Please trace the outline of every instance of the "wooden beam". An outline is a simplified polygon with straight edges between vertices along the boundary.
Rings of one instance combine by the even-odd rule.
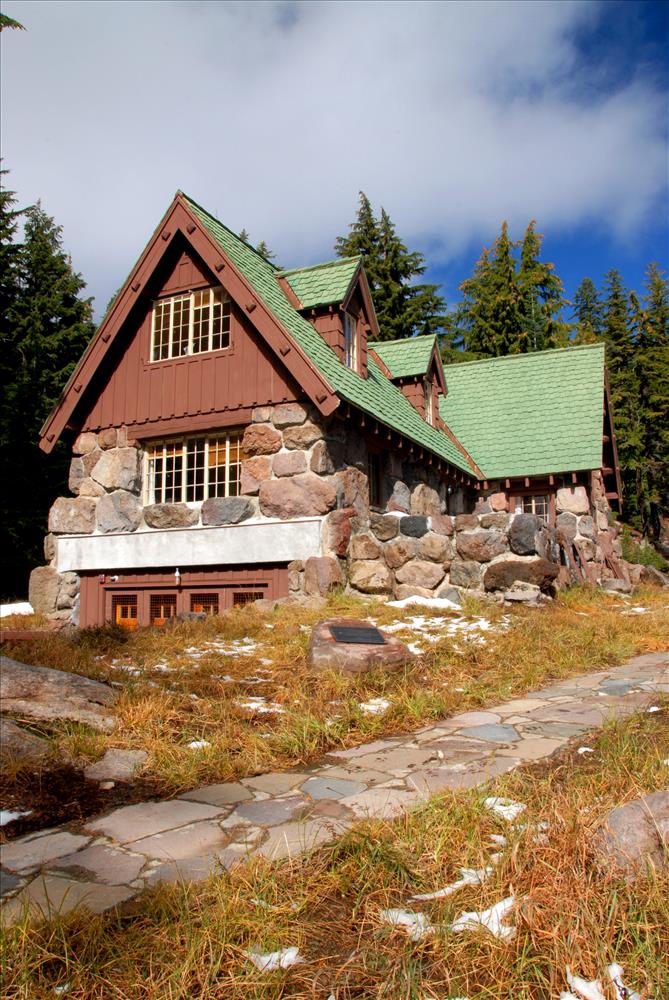
[[[618,500],[620,499],[619,494],[616,492],[607,492],[606,491],[605,496],[608,501],[609,499]]]

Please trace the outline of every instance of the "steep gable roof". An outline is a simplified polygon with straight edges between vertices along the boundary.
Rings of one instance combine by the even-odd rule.
[[[368,342],[368,347],[376,353],[390,372],[392,378],[405,378],[426,375],[436,341],[436,334],[411,337],[393,341],[377,342]]]
[[[602,444],[605,379],[605,348],[600,343],[444,366],[449,395],[440,399],[440,415],[479,465],[487,479],[539,475],[600,468],[602,461]]]
[[[356,278],[361,266],[362,256],[344,258],[308,267],[279,271],[276,277],[285,278],[300,303],[302,309],[313,308],[342,302],[347,298],[349,290]]]

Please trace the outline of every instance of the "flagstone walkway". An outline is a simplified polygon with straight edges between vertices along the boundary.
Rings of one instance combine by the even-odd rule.
[[[465,712],[411,733],[328,754],[320,764],[298,771],[279,772],[194,789],[174,799],[141,803],[117,809],[76,829],[72,824],[23,837],[0,847],[0,892],[5,899],[0,914],[6,924],[18,920],[27,906],[44,915],[69,912],[80,904],[98,913],[140,894],[145,888],[162,881],[198,880],[256,854],[273,860],[298,855],[335,838],[362,817],[395,817],[441,789],[475,788],[521,764],[551,756],[571,740],[599,727],[610,717],[622,717],[641,708],[651,709],[654,693],[669,693],[669,655],[665,652],[639,656],[618,667],[593,674],[577,676],[484,711]]]

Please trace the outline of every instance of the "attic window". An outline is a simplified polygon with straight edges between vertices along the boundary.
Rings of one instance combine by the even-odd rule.
[[[358,371],[358,354],[357,331],[357,317],[347,312],[344,312],[344,361],[347,367],[355,371]]]
[[[208,288],[159,300],[154,303],[152,319],[152,360],[156,361],[227,348],[230,344],[230,301],[221,288]]]
[[[429,379],[424,380],[425,419],[430,425],[434,425],[433,387],[433,382]]]

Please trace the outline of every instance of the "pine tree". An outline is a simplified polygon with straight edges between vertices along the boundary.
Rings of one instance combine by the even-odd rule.
[[[536,223],[533,219],[527,227],[521,246],[520,266],[518,274],[518,281],[522,302],[521,309],[523,330],[520,343],[523,351],[534,351],[565,346],[568,339],[568,328],[559,318],[566,301],[562,282],[556,274],[553,264],[540,260],[543,235],[536,232]]]
[[[3,589],[16,594],[26,593],[28,571],[42,560],[41,551],[46,512],[57,495],[66,491],[68,456],[64,446],[47,458],[37,446],[40,427],[53,407],[93,332],[91,301],[80,297],[85,285],[80,275],[73,271],[70,259],[62,249],[61,228],[37,205],[27,210],[22,244],[17,269],[17,294],[8,314],[8,334],[6,347],[12,370],[0,407],[0,451],[7,487],[4,492],[1,512],[2,528]]]
[[[636,467],[636,502],[641,527],[645,534],[658,537],[661,525],[661,517],[669,515],[669,286],[657,264],[651,264],[646,271],[646,294],[641,302],[633,292],[631,299],[639,390],[639,420],[641,427],[641,458]]]
[[[410,251],[397,234],[395,226],[386,210],[382,208],[380,219],[375,217],[371,204],[364,192],[360,192],[358,213],[346,237],[336,237],[335,252],[341,257],[362,255],[366,274],[372,295],[382,340],[394,340],[420,334],[445,334],[444,300],[438,293],[438,285],[415,282],[426,270],[425,258],[419,251]]]
[[[623,486],[624,520],[636,527],[641,527],[639,478],[643,462],[643,435],[639,405],[640,387],[636,351],[632,329],[628,293],[617,270],[611,269],[605,277],[605,294],[602,333],[607,345],[607,360],[618,452]]]
[[[573,318],[576,322],[576,333],[574,339],[575,344],[595,343],[602,336],[603,326],[603,307],[596,287],[589,277],[585,277],[581,282],[575,294]]]
[[[459,287],[463,294],[463,300],[459,312],[458,326],[463,333],[463,346],[473,357],[493,357],[522,352],[525,342],[523,327],[523,297],[516,270],[514,250],[517,246],[509,237],[507,222],[503,222],[500,234],[490,250],[484,248],[471,278],[465,280]]]

